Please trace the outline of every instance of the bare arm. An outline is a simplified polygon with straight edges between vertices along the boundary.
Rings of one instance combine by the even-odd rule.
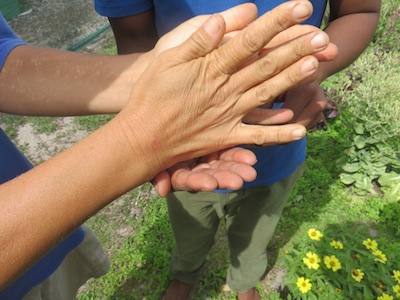
[[[325,31],[329,36],[331,42],[337,46],[338,50],[338,55],[334,61],[321,63],[318,73],[318,82],[322,82],[324,79],[350,65],[367,47],[371,41],[375,32],[379,19],[380,6],[381,0],[371,0],[367,1],[361,0],[334,0],[330,2],[330,14],[329,23]]]
[[[285,94],[284,98],[285,102],[284,107],[292,109],[295,116],[292,121],[303,125],[309,128],[313,128],[323,117],[322,112],[328,103],[321,87],[320,83],[330,76],[350,65],[367,47],[373,37],[379,18],[380,4],[380,0],[373,0],[369,1],[359,0],[332,0],[330,3],[330,16],[329,23],[325,31],[329,36],[331,42],[337,47],[338,51],[336,58],[333,60],[327,60],[320,63],[316,81],[297,87]]]
[[[118,52],[118,54],[127,54],[147,51],[153,48],[158,40],[158,35],[156,30],[155,19],[153,10],[150,10],[143,13],[136,15],[118,18],[108,18],[113,31],[116,41]]]
[[[57,116],[105,113],[118,113],[128,100],[132,85],[138,78],[148,64],[146,59],[150,54],[123,56],[119,57],[82,54],[47,48],[40,48],[29,46],[19,46],[10,53],[0,73],[0,111],[16,114],[27,115],[48,115]]]

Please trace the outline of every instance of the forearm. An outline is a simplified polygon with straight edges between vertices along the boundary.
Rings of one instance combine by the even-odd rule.
[[[135,144],[132,136],[128,140],[121,129],[116,116],[116,122],[112,121],[101,129],[68,150],[58,155],[11,181],[0,186],[0,197],[1,201],[0,210],[1,236],[0,263],[2,267],[0,273],[0,287],[7,283],[64,238],[85,220],[114,199],[125,192],[156,175],[158,168],[153,165],[155,160],[147,150],[148,156],[138,153],[148,142],[145,137],[141,137],[140,143]]]
[[[319,68],[317,81],[321,82],[330,76],[350,65],[367,47],[372,39],[379,19],[379,12],[374,13],[364,13],[345,15],[331,22],[325,30],[325,32],[329,35],[330,41],[338,47],[338,55],[335,60],[331,61],[321,62]]]
[[[40,48],[28,46],[20,46],[11,51],[0,73],[0,111],[9,113],[25,115],[77,115],[103,113],[115,113],[121,110],[127,101],[132,87],[149,63],[148,58],[150,53],[142,54],[135,54],[123,56],[111,56],[89,55],[46,48]]]

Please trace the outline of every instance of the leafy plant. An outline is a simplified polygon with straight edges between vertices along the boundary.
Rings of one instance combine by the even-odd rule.
[[[287,299],[367,299],[393,299],[393,294],[400,298],[400,274],[398,262],[399,256],[394,252],[385,252],[376,239],[365,236],[365,232],[357,231],[338,232],[337,230],[327,230],[323,233],[312,227],[308,232],[308,239],[296,245],[286,256],[289,270],[287,283],[290,291]]]
[[[398,84],[400,77],[400,60],[397,53],[381,53],[369,52],[355,64],[348,76],[361,79],[353,89],[351,96],[347,99],[348,107],[345,117],[348,127],[352,129],[344,156],[338,162],[344,171],[340,176],[342,183],[350,185],[357,194],[364,195],[368,193],[374,193],[374,184],[381,185],[388,199],[395,201],[400,200],[400,181],[396,180],[400,170],[400,153],[399,149],[400,141],[400,100],[398,96],[400,92]],[[382,66],[382,61],[394,67],[384,70]]]

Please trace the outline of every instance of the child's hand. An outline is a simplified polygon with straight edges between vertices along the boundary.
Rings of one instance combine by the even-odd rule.
[[[324,118],[322,113],[328,104],[323,88],[315,81],[314,82],[308,83],[295,88],[287,92],[282,98],[284,103],[282,108],[287,108],[293,110],[294,116],[291,122],[294,123],[298,123],[304,126],[308,129],[312,129]]]
[[[160,196],[166,197],[171,190],[206,191],[212,191],[216,189],[225,189],[236,190],[242,187],[244,182],[252,182],[256,177],[256,170],[252,167],[256,162],[256,158],[253,152],[243,148],[236,147],[208,155],[201,158],[179,163],[165,171],[159,173],[152,181],[156,189]]]

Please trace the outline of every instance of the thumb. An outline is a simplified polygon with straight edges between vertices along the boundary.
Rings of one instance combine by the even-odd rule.
[[[224,19],[220,14],[214,14],[207,19],[200,28],[193,33],[182,45],[178,46],[179,52],[181,56],[185,61],[189,61],[206,55],[218,47],[225,33],[225,27],[226,27]]]

